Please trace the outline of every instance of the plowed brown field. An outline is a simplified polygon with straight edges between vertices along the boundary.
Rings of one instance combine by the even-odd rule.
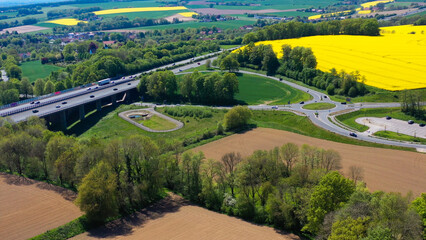
[[[406,193],[411,191],[417,196],[422,192],[426,192],[426,154],[412,152],[359,146],[339,143],[305,136],[285,131],[263,128],[258,128],[242,134],[236,134],[204,145],[193,149],[195,151],[203,151],[206,157],[218,160],[224,154],[230,152],[240,152],[242,156],[247,156],[251,154],[256,150],[268,150],[286,143],[291,142],[300,146],[306,144],[316,146],[321,148],[337,150],[341,155],[342,159],[343,173],[347,173],[349,167],[353,165],[359,166],[364,169],[364,180],[371,191],[382,190],[388,192],[397,192]]]
[[[297,235],[280,233],[270,227],[256,225],[236,218],[210,211],[206,209],[190,204],[189,202],[174,194],[169,194],[169,196],[150,207],[136,213],[129,217],[112,222],[105,227],[76,236],[72,240],[103,239],[124,239],[129,240],[133,239],[178,240],[206,240],[215,239],[238,240],[242,239],[247,240],[269,239],[267,240],[281,239],[285,240],[300,239]]]
[[[0,239],[9,240],[27,239],[64,224],[82,215],[78,207],[74,205],[72,201],[75,197],[75,193],[71,191],[45,183],[27,179],[27,178],[1,173],[0,174]]]

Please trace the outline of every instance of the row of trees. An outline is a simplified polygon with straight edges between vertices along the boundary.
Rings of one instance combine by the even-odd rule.
[[[215,104],[230,104],[234,103],[234,96],[238,91],[238,79],[234,73],[226,73],[222,75],[218,73],[204,74],[195,71],[190,74],[186,74],[183,79],[179,84],[175,75],[170,71],[160,71],[149,75],[142,76],[138,86],[138,90],[142,97],[153,99],[157,101],[162,101],[166,100],[171,101],[175,101],[178,99],[194,103],[199,103],[212,105]]]
[[[337,94],[352,97],[361,96],[368,93],[362,78],[358,72],[347,73],[343,71],[339,72],[332,68],[330,72],[323,72],[320,70],[316,69],[317,63],[316,58],[310,48],[300,47],[292,47],[286,44],[282,46],[283,55],[279,60],[270,45],[257,45],[250,43],[243,49],[238,51],[234,54],[229,55],[221,60],[221,65],[227,62],[223,61],[228,58],[234,58],[238,62],[240,66],[252,68],[266,71],[268,75],[279,74],[297,80],[301,81],[307,85],[314,86],[320,89],[327,90],[327,93],[331,95]]]
[[[380,34],[379,25],[377,19],[367,19],[358,18],[354,19],[336,20],[316,23],[306,23],[293,21],[285,23],[280,23],[265,27],[253,32],[246,34],[243,39],[243,44],[247,44],[251,42],[295,38],[318,35],[361,35],[376,36]]]
[[[425,96],[421,96],[421,92],[418,92],[403,90],[400,95],[401,101],[401,111],[408,115],[409,115],[422,120],[426,120],[426,109],[424,106]]]

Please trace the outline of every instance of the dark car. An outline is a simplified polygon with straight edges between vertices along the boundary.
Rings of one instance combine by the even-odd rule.
[[[300,104],[304,104],[304,101],[303,101],[301,102],[300,103]]]
[[[38,113],[40,111],[36,109],[31,111],[34,113]]]
[[[346,105],[346,102],[341,102],[342,105]]]
[[[419,124],[420,127],[424,127],[425,125],[425,123],[423,123]]]
[[[130,81],[127,85],[131,85]]]
[[[34,104],[36,102],[33,101],[29,104]]]
[[[414,124],[414,121],[412,120],[408,120],[408,124]]]
[[[281,81],[284,79],[280,78],[278,79]]]
[[[63,102],[61,103],[63,104],[67,104],[67,102],[65,101]]]
[[[56,108],[60,108],[62,106],[58,105],[57,104]]]
[[[114,87],[113,91],[117,91],[119,89],[115,88]]]
[[[357,134],[353,132],[350,132],[349,135],[353,137],[357,137]]]
[[[38,102],[35,102],[35,104],[40,104],[40,101],[36,101]]]
[[[94,98],[95,96],[94,95],[90,95],[90,98]]]
[[[386,116],[386,120],[389,120],[393,118],[389,116]]]
[[[329,98],[326,96],[324,96],[324,98]]]

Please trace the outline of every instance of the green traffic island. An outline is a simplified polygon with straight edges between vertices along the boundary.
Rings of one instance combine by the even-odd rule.
[[[138,109],[136,110],[131,110],[120,113],[119,116],[125,120],[133,124],[138,127],[150,132],[165,132],[174,131],[179,129],[183,127],[183,123],[180,122],[174,119],[157,112],[153,109]]]
[[[313,103],[305,105],[302,107],[303,109],[312,110],[325,110],[332,109],[336,107],[336,105],[331,103],[324,103],[318,102],[320,103]]]
[[[409,135],[399,133],[390,131],[378,131],[373,134],[373,136],[389,139],[402,141],[419,143],[422,144],[426,144],[426,140],[425,138],[417,137]]]

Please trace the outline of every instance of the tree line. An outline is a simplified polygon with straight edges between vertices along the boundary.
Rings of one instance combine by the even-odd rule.
[[[252,42],[271,40],[285,39],[319,35],[357,35],[378,36],[380,32],[378,21],[375,19],[367,19],[357,18],[355,19],[335,20],[316,23],[306,23],[293,21],[284,23],[280,23],[265,27],[253,32],[247,33],[243,39],[243,44],[248,44]]]
[[[220,65],[225,69],[229,66],[238,66],[253,68],[253,69],[266,71],[267,75],[273,75],[277,74],[291,78],[302,82],[306,84],[326,91],[330,95],[340,95],[352,97],[361,96],[369,92],[364,83],[364,78],[357,72],[346,73],[344,70],[338,72],[332,68],[329,73],[316,69],[317,61],[315,56],[310,48],[300,47],[293,47],[286,44],[281,47],[283,55],[279,60],[270,45],[256,45],[252,42],[246,46],[242,50],[240,49],[236,52],[222,58]]]

